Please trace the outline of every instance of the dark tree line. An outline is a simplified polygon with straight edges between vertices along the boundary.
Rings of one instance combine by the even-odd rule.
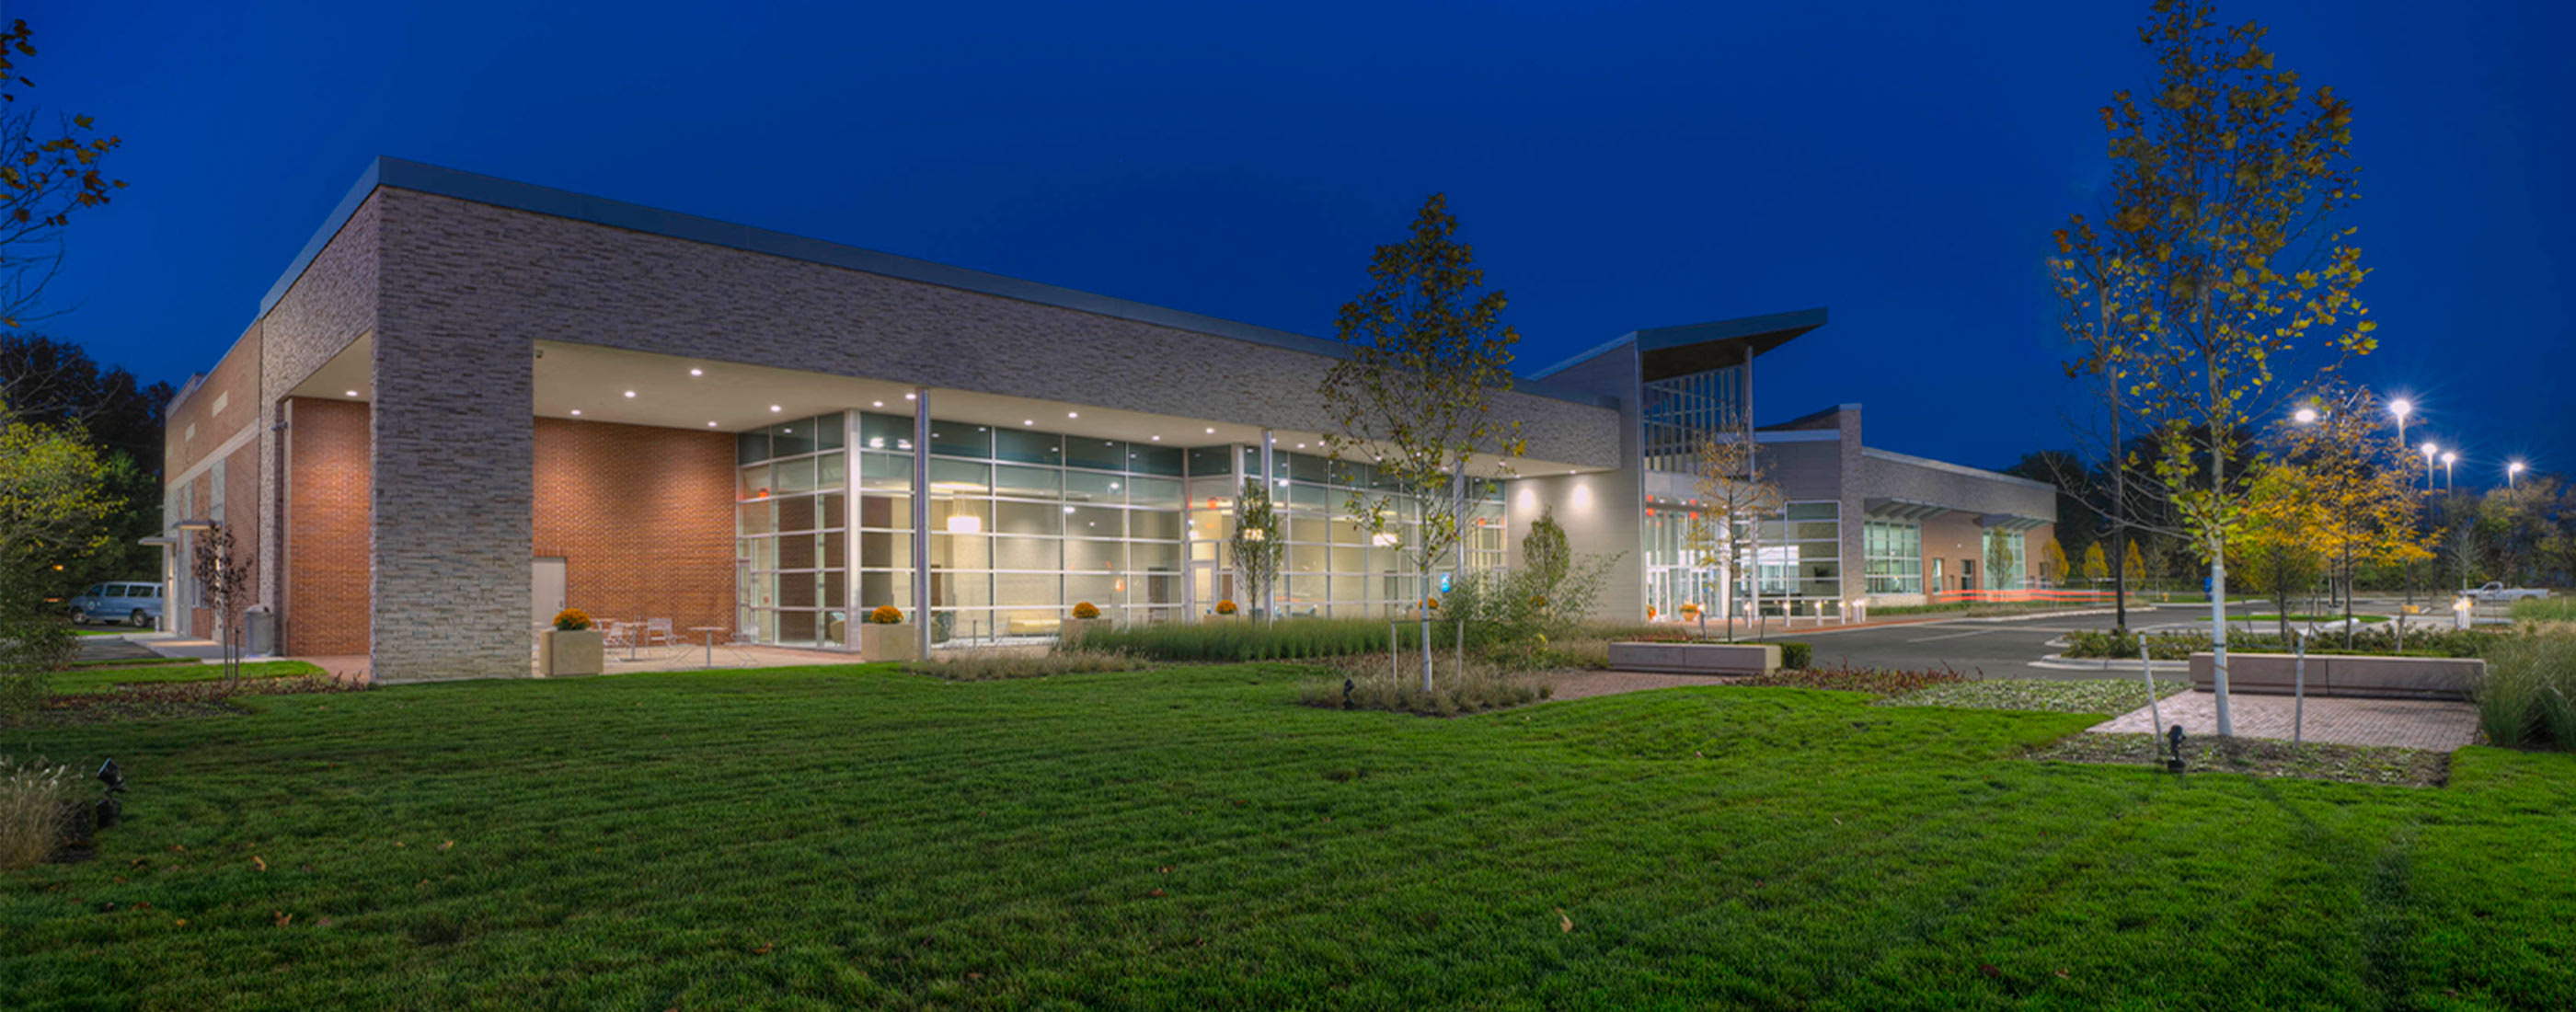
[[[110,460],[110,492],[123,504],[110,521],[108,544],[82,557],[62,560],[61,589],[67,591],[101,580],[150,579],[158,576],[158,550],[137,542],[160,532],[162,515],[163,426],[174,389],[166,382],[143,383],[123,367],[100,365],[77,345],[34,332],[0,333],[0,410],[25,423],[80,432]]]

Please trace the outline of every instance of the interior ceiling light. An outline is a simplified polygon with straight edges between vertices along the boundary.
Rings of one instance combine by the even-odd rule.
[[[913,400],[917,399],[917,394],[911,393],[907,393],[904,398],[908,400]]]
[[[353,389],[346,391],[346,396],[353,398],[359,396],[359,391]]]
[[[1206,433],[1211,435],[1215,433],[1215,431],[1211,426],[1205,429]]]
[[[714,421],[710,421],[707,423],[708,427],[717,427],[718,423]]]
[[[703,376],[703,370],[699,368],[692,368],[690,371],[690,375],[694,377]]]
[[[769,406],[769,410],[773,413],[778,413],[784,410],[781,405],[774,405]]]
[[[623,396],[627,398],[635,398],[638,394],[632,390],[624,391]]]
[[[578,416],[582,414],[581,409],[572,409],[570,412],[571,415]]]
[[[1079,416],[1078,412],[1068,411],[1067,416],[1069,419],[1078,418]]]
[[[881,400],[877,400],[872,403],[874,407],[882,408],[885,403]]]
[[[1156,436],[1151,437],[1152,441],[1161,441],[1163,437],[1159,435],[1154,435]]]
[[[1033,426],[1034,424],[1033,420],[1025,419],[1022,423],[1024,427],[1029,426]]]

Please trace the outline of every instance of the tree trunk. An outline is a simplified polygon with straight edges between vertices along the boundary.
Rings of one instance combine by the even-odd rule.
[[[2105,377],[2110,403],[2110,454],[2114,492],[2111,527],[2113,535],[2112,567],[2115,599],[2115,631],[2125,632],[2127,628],[2125,554],[2125,450],[2121,440],[2123,403],[2116,377]],[[2109,317],[2107,300],[2097,300],[2102,321],[2104,342],[2109,340]]]
[[[2220,738],[2233,738],[2226,646],[2226,586],[2224,519],[2225,438],[2222,433],[2227,420],[2222,415],[2215,361],[2205,361],[2204,370],[2209,379],[2212,410],[2209,414],[2209,443],[2212,453],[2212,488],[2211,507],[2218,515],[2209,518],[2210,577],[2209,596],[2213,626],[2212,647],[2213,656],[2212,669],[2217,728]],[[2203,299],[2203,318],[2207,314],[2205,293]]]

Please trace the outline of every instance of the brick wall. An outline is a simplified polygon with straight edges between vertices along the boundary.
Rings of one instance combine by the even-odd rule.
[[[176,479],[256,421],[260,403],[260,367],[263,353],[262,330],[255,324],[241,336],[190,395],[172,407],[166,415],[163,474]]]
[[[287,505],[285,605],[282,619],[286,653],[302,656],[365,654],[369,647],[369,589],[370,408],[366,403],[292,397],[287,403]]]
[[[732,626],[734,619],[734,436],[724,433],[548,419],[535,420],[533,556],[565,558],[567,602],[599,619],[670,618],[684,637],[691,626]]]

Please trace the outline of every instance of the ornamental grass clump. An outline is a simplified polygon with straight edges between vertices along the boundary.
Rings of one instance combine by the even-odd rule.
[[[1229,622],[1151,624],[1089,631],[1081,638],[1085,647],[1171,661],[1241,661],[1314,659],[1387,649],[1390,625],[1381,619],[1302,618],[1263,623]],[[1399,627],[1398,634],[1405,643],[1417,642],[1418,632],[1409,627]]]
[[[2480,725],[2491,745],[2512,748],[2552,745],[2564,749],[2576,749],[2576,636],[2526,634],[2505,637],[2488,649],[2486,671],[2471,694],[2479,712]]]
[[[1057,675],[1140,670],[1151,667],[1151,663],[1129,654],[1088,648],[1060,649],[1044,653],[1008,648],[944,650],[935,659],[904,662],[904,671],[952,681],[965,682],[1049,677]]]
[[[77,778],[68,766],[53,765],[34,757],[22,761],[0,756],[0,869],[23,869],[43,862],[55,851],[70,820]]]

